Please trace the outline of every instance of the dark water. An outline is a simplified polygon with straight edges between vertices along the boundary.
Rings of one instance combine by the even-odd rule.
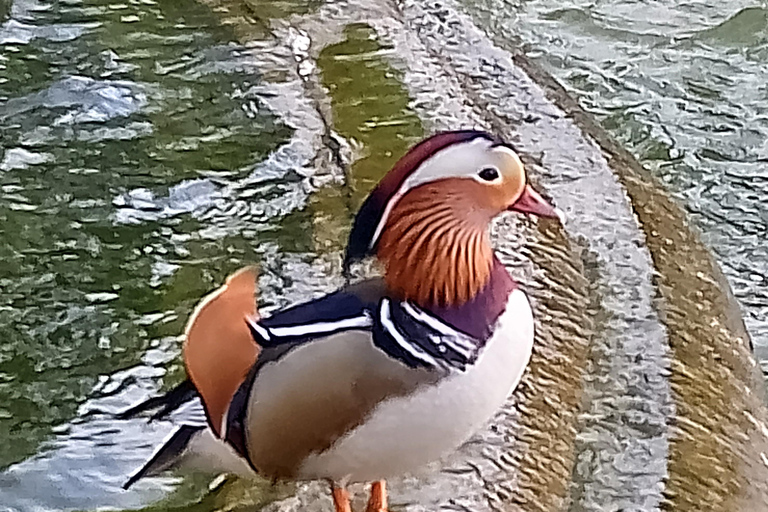
[[[227,483],[225,492],[207,490],[208,480],[162,477],[124,493],[118,487],[168,431],[169,425],[113,421],[111,414],[180,379],[179,334],[194,303],[233,270],[250,262],[260,265],[261,307],[266,311],[337,287],[340,252],[352,215],[369,188],[406,148],[434,127],[451,128],[453,98],[420,98],[411,73],[407,86],[401,69],[403,56],[376,34],[387,31],[386,17],[360,24],[347,12],[320,29],[311,17],[321,3],[136,0],[107,4],[91,0],[47,2],[9,0],[0,5],[0,438],[0,510],[82,510],[136,508],[201,510],[224,509],[242,501],[246,510],[282,492]],[[762,5],[730,3],[577,2],[473,2],[468,8],[478,25],[520,36],[534,54],[622,141],[664,181],[694,215],[732,283],[759,353],[768,354],[767,232],[768,162],[768,10]],[[305,16],[323,38],[310,56],[308,36],[285,21]],[[548,182],[567,205],[567,183]],[[665,452],[655,436],[648,449]],[[573,225],[588,226],[596,218],[581,218]],[[584,197],[570,198],[577,212]],[[641,243],[626,235],[626,246]]]

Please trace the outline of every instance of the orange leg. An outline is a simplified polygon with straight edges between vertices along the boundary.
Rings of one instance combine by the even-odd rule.
[[[349,492],[343,487],[338,487],[334,482],[331,485],[332,496],[335,508],[335,512],[352,512],[349,497],[350,499]]]
[[[366,508],[366,512],[387,512],[388,510],[386,484],[385,480],[378,480],[380,481],[373,482],[371,486],[370,497]]]

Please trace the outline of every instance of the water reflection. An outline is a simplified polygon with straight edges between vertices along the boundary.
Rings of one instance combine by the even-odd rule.
[[[203,495],[209,508],[240,500],[252,507],[275,492],[233,482],[208,495],[202,480],[157,479],[127,494],[118,489],[125,475],[144,459],[170,426],[137,421],[115,424],[110,414],[182,377],[178,357],[178,333],[193,302],[240,264],[260,263],[262,304],[265,311],[338,286],[338,254],[353,210],[390,163],[422,133],[418,119],[407,111],[408,98],[379,53],[383,48],[364,25],[351,28],[346,42],[328,48],[319,59],[324,85],[333,90],[333,109],[347,122],[338,126],[345,137],[358,137],[372,152],[368,165],[357,164],[351,169],[352,187],[341,195],[331,186],[315,192],[306,178],[316,173],[317,148],[325,129],[295,72],[294,56],[271,34],[244,47],[232,44],[233,34],[220,27],[205,6],[150,3],[141,6],[74,4],[52,8],[16,8],[3,30],[13,38],[16,19],[51,27],[67,19],[82,29],[65,49],[56,38],[27,38],[22,46],[3,46],[14,76],[2,86],[9,99],[0,109],[3,133],[0,255],[5,258],[0,291],[0,331],[6,340],[0,360],[2,408],[0,432],[10,446],[1,455],[3,500],[14,508],[93,509],[108,505],[132,508],[155,502],[160,509],[179,507]],[[383,94],[349,110],[361,90],[354,85],[361,79]],[[55,489],[42,495],[35,491],[42,485]]]
[[[308,210],[315,220],[316,232],[315,243],[325,250],[342,251],[347,237],[339,238],[338,233],[347,233],[354,215],[369,192],[402,154],[424,134],[421,121],[409,108],[410,98],[402,83],[400,74],[394,69],[388,59],[392,54],[392,48],[382,44],[374,30],[368,24],[351,24],[344,28],[345,41],[324,47],[317,60],[323,83],[330,96],[335,131],[357,148],[356,160],[348,166],[342,187],[325,187],[312,196]]]

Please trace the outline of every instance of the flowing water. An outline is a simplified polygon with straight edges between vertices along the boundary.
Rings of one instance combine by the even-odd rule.
[[[593,113],[610,132],[659,177],[690,212],[714,251],[740,302],[758,354],[768,359],[768,209],[765,204],[768,196],[768,4],[758,1],[713,2],[701,1],[656,2],[623,0],[573,1],[521,1],[510,17],[491,11],[479,12],[490,26],[517,33],[530,47],[528,53],[555,75],[589,112]]]
[[[180,380],[179,336],[194,302],[244,263],[260,265],[260,306],[265,312],[339,286],[339,257],[351,218],[367,191],[406,148],[432,129],[480,118],[483,95],[473,96],[474,106],[450,94],[418,95],[443,78],[431,69],[419,70],[421,50],[390,21],[390,6],[382,4],[382,16],[362,23],[341,4],[293,1],[95,0],[0,0],[0,511],[128,509],[224,510],[245,502],[248,508],[290,494],[291,488],[252,487],[230,482],[211,491],[205,478],[162,477],[125,492],[119,486],[168,431],[168,424],[113,420],[113,413]],[[526,1],[463,0],[467,17],[493,37],[518,41],[659,178],[689,211],[723,268],[740,303],[758,355],[768,356],[768,94],[768,6],[756,2]],[[590,214],[570,226],[581,237],[601,231],[596,198],[566,196],[574,176],[543,178],[559,203]],[[645,254],[631,252],[643,243],[626,224],[605,227],[622,243],[599,246],[626,255],[627,261],[612,270],[629,274],[650,264]],[[664,458],[667,448],[663,427],[668,389],[664,382],[642,396],[661,403],[643,432],[653,431],[639,448]],[[664,335],[652,310],[652,292],[637,285],[637,327],[655,339]],[[643,510],[654,510],[660,499],[654,483],[665,470],[651,467]],[[452,42],[454,34],[440,30],[433,34],[439,46]],[[592,193],[621,194],[613,181]],[[629,315],[608,327],[628,333]],[[443,65],[460,67],[464,60],[446,58]],[[326,27],[323,12],[337,13]],[[397,52],[413,47],[412,59]],[[654,344],[652,357],[665,355]]]

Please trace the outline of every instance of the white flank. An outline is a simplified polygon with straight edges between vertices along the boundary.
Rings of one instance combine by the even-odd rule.
[[[353,482],[371,481],[410,472],[452,452],[485,425],[516,387],[529,361],[532,350],[534,329],[530,307],[523,291],[515,290],[510,294],[505,311],[501,316],[494,332],[475,363],[464,372],[457,372],[432,386],[421,389],[413,395],[391,399],[380,404],[365,423],[355,429],[324,452],[312,455],[305,460],[300,470],[300,476],[309,479],[349,480]]]

